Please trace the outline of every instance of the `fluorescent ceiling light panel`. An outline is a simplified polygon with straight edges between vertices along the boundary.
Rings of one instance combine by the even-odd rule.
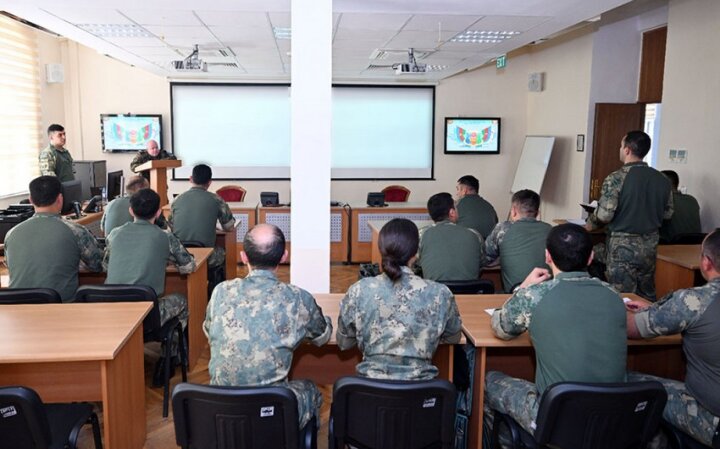
[[[280,27],[273,27],[273,32],[275,36],[276,39],[291,39],[292,34],[290,28]]]
[[[79,24],[76,26],[98,37],[107,38],[119,38],[123,37],[142,38],[155,37],[142,27],[134,24]]]
[[[522,34],[518,31],[502,31],[480,30],[468,30],[460,33],[450,40],[451,42],[472,43],[499,43],[511,38],[516,35]]]

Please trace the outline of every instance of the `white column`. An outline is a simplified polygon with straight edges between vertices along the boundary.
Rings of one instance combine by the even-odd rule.
[[[292,231],[290,272],[291,282],[313,293],[329,293],[330,229],[330,208],[331,120],[332,47],[332,0],[292,0],[291,7],[292,40],[291,61],[291,227]]]

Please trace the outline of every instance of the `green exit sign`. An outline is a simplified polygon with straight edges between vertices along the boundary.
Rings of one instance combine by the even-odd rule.
[[[496,68],[498,69],[505,68],[506,64],[506,55],[500,55],[496,60]]]

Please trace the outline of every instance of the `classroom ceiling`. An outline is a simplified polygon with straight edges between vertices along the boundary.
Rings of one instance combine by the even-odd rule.
[[[290,0],[32,0],[12,1],[0,0],[1,9],[121,61],[170,79],[260,81],[289,81],[291,61],[291,37]],[[463,71],[479,67],[512,50],[545,39],[630,1],[627,0],[333,0],[333,82],[435,82]],[[208,72],[184,72],[175,70],[171,61],[181,60],[190,55],[195,44],[199,45],[200,58],[208,64]],[[427,64],[430,70],[420,75],[396,75],[390,65],[408,62],[407,48],[413,48],[418,63]]]

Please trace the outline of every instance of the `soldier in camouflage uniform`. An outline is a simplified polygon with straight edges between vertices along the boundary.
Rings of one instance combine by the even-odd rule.
[[[500,265],[504,290],[508,293],[523,281],[534,267],[548,268],[545,262],[545,253],[546,239],[551,226],[537,219],[539,213],[540,201],[539,195],[533,191],[525,189],[515,192],[511,201],[510,220],[502,222],[497,224],[485,242],[485,256],[482,262],[483,266],[490,265],[500,258]]]
[[[130,196],[142,189],[149,188],[149,184],[146,179],[139,175],[135,175],[128,178],[125,187],[125,196],[116,198],[108,203],[104,210],[100,225],[103,232],[106,237],[115,228],[134,220],[129,211],[130,207]]]
[[[498,222],[497,213],[492,205],[478,194],[479,188],[479,183],[478,179],[470,175],[465,175],[458,179],[456,187],[456,192],[457,202],[456,207],[458,214],[457,224],[468,228],[473,229],[482,235],[483,239],[487,239],[490,233]]]
[[[244,279],[236,279],[220,283],[214,291],[207,308],[204,330],[208,337],[211,354],[209,365],[210,383],[214,385],[243,386],[276,385],[290,388],[297,398],[300,428],[304,427],[317,413],[322,402],[322,396],[313,382],[306,380],[288,381],[287,377],[291,366],[293,350],[305,340],[317,346],[325,344],[332,334],[332,325],[329,317],[323,315],[321,310],[310,293],[293,285],[280,282],[275,275],[279,263],[286,260],[285,239],[281,231],[273,225],[261,224],[256,226],[246,234],[241,259],[249,268],[249,275]]]
[[[712,443],[719,441],[718,426],[720,422],[720,351],[717,346],[720,339],[720,231],[715,231],[706,237],[703,245],[700,267],[703,276],[708,282],[704,286],[679,290],[669,294],[656,303],[649,306],[639,301],[632,301],[627,304],[628,312],[627,330],[630,338],[653,338],[657,336],[681,333],[684,352],[687,360],[685,383],[676,380],[664,379],[649,375],[630,372],[627,379],[633,381],[656,380],[662,382],[669,396],[662,416],[670,423],[706,446],[718,447]]]
[[[130,164],[131,171],[138,173],[137,167],[149,161],[160,160],[175,160],[178,158],[164,150],[160,150],[158,147],[158,143],[154,140],[149,140],[147,143],[147,150],[140,150],[133,159]],[[149,181],[149,170],[144,170],[139,173],[146,179]]]
[[[620,169],[612,173],[604,180],[597,209],[587,218],[587,230],[594,230],[607,223],[609,233],[606,244],[605,258],[607,279],[618,291],[635,293],[655,301],[655,267],[659,230],[664,219],[669,219],[673,212],[673,201],[669,180],[658,171],[650,167],[642,160],[650,149],[650,137],[642,131],[631,131],[621,140],[620,157],[624,164]]]
[[[66,142],[66,136],[64,128],[60,125],[56,124],[52,124],[48,128],[49,145],[39,153],[39,164],[40,174],[44,176],[57,176],[61,182],[71,181],[75,179],[73,168],[73,159],[68,150],[64,146]]]
[[[669,170],[665,170],[660,172],[669,179],[672,187],[673,207],[674,211],[670,220],[665,220],[660,230],[660,237],[661,243],[668,243],[678,236],[684,234],[696,234],[702,232],[700,214],[700,207],[698,202],[693,196],[683,193],[678,189],[679,185],[679,177],[676,171]]]
[[[102,252],[95,239],[88,229],[69,220],[64,220],[60,215],[63,201],[61,191],[61,183],[56,176],[42,176],[33,180],[29,186],[31,201],[35,209],[35,215],[14,227],[7,234],[5,240],[5,261],[9,270],[11,288],[51,288],[57,290],[64,302],[73,301],[78,285],[78,268],[83,264],[88,271],[98,272],[102,270]]]
[[[607,284],[589,276],[585,269],[592,259],[592,244],[588,232],[578,225],[564,224],[555,227],[548,233],[546,259],[554,277],[551,281],[547,269],[535,268],[502,307],[492,314],[491,325],[494,333],[498,338],[509,340],[528,330],[535,350],[537,365],[535,383],[513,378],[499,372],[488,372],[486,376],[485,401],[485,424],[492,428],[491,409],[510,415],[527,431],[533,435],[540,398],[544,390],[553,383],[565,381],[609,383],[626,381],[626,348],[625,309],[618,293]]]
[[[462,324],[453,295],[446,286],[414,276],[409,267],[418,250],[418,233],[415,224],[405,219],[392,219],[380,231],[379,242],[384,273],[375,277],[362,279],[351,286],[341,302],[336,339],[341,351],[357,345],[363,354],[363,361],[356,367],[359,375],[373,378],[407,380],[424,380],[436,377],[438,372],[431,359],[440,342],[454,343],[459,341]]]

